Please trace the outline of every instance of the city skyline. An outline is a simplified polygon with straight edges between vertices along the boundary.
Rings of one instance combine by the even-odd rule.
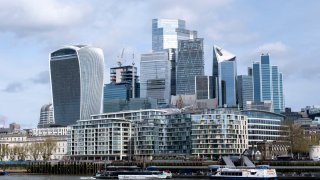
[[[316,83],[319,79],[320,75],[316,69],[320,66],[315,57],[320,55],[316,48],[319,44],[318,26],[316,18],[320,13],[316,11],[320,4],[317,0],[306,3],[302,1],[294,1],[279,3],[275,1],[264,1],[260,2],[248,1],[206,1],[182,3],[176,0],[171,3],[156,1],[110,1],[102,5],[97,2],[73,1],[66,2],[52,0],[40,2],[32,1],[0,1],[1,16],[0,37],[1,41],[0,46],[0,119],[6,119],[6,125],[13,122],[19,123],[24,127],[35,127],[39,120],[39,114],[41,106],[52,101],[49,79],[49,63],[48,58],[49,52],[69,44],[89,44],[96,47],[101,47],[105,53],[105,84],[109,80],[109,68],[116,66],[117,56],[121,53],[122,47],[126,49],[125,56],[127,63],[131,65],[131,55],[134,50],[136,64],[139,64],[140,54],[147,53],[151,50],[151,36],[152,18],[165,18],[186,20],[186,29],[198,30],[199,37],[204,37],[205,75],[211,75],[212,55],[212,48],[214,44],[218,44],[234,53],[237,57],[238,75],[245,75],[247,67],[255,61],[259,60],[261,53],[269,53],[272,64],[278,65],[283,74],[285,101],[286,106],[297,110],[308,105],[314,105],[319,104],[320,97],[315,96],[320,87]],[[16,109],[23,110],[17,114]],[[303,26],[299,25],[303,21]]]

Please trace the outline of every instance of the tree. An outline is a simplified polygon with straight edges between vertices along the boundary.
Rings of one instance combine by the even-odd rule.
[[[8,154],[8,145],[6,144],[0,144],[0,160],[2,161]]]
[[[50,157],[56,149],[57,147],[57,142],[51,138],[46,139],[44,142],[41,143],[41,155],[43,159],[43,160],[48,161],[46,160],[50,160]]]
[[[16,153],[18,160],[25,160],[27,155],[28,149],[28,145],[24,144],[20,145],[17,145],[16,148]]]
[[[8,156],[10,160],[15,160],[16,159],[17,151],[17,147],[15,146],[11,147],[8,147]]]
[[[318,142],[320,138],[318,134],[314,133],[315,134],[308,134],[302,127],[301,129],[301,125],[293,122],[288,121],[286,122],[285,122],[283,127],[285,127],[288,134],[286,138],[285,136],[285,141],[287,141],[291,149],[291,153],[294,154],[307,153],[309,150],[309,146]]]
[[[29,149],[30,154],[32,157],[34,161],[38,160],[40,153],[41,153],[42,149],[41,150],[42,146],[41,143],[37,142],[32,142],[28,149]]]

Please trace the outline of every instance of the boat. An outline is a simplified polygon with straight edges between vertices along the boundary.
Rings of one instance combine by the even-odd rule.
[[[101,173],[97,173],[95,177],[97,179],[168,179],[172,178],[172,174],[168,172],[162,171],[108,171],[110,172]]]
[[[214,172],[211,174],[209,174],[209,178],[212,179],[257,179],[277,179],[277,175],[275,169],[265,168],[259,168],[257,165],[257,168],[239,168],[239,169],[223,167],[224,168],[219,168]]]
[[[222,166],[212,165],[207,167],[212,170],[210,174],[209,172],[209,178],[212,179],[264,179],[278,179],[277,174],[275,169],[271,169],[269,165],[263,165],[255,166],[251,160],[246,156],[243,156],[239,158],[235,158],[230,156],[223,156],[222,158],[226,165],[227,166]],[[235,166],[232,159],[239,159],[247,166],[242,166],[238,168]]]
[[[1,171],[0,174],[0,176],[8,176],[9,174],[9,173],[5,171]]]

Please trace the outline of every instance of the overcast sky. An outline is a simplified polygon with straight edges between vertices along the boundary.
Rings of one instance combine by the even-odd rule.
[[[130,0],[86,1],[76,0],[72,1],[60,0],[0,0],[0,126],[4,119],[7,125],[13,122],[20,123],[23,128],[37,127],[41,105],[51,102],[51,96],[48,58],[50,52],[68,44],[87,44],[102,48],[105,56],[105,82],[109,81],[109,68],[116,65],[117,56],[121,54],[122,48],[125,48],[124,57],[127,58],[127,63],[132,63],[131,54],[135,52],[135,63],[139,64],[140,53],[148,53],[151,49],[151,19],[156,18],[169,18],[186,20],[187,29],[198,31],[198,37],[204,37],[206,74],[211,75],[212,46],[216,44],[237,56],[238,74],[246,74],[246,69],[254,61],[258,60],[261,53],[269,53],[272,65],[279,65],[280,69],[284,76],[284,87],[286,107],[292,107],[295,111],[307,105],[315,105],[320,104],[320,63],[319,59],[320,55],[320,1],[314,0],[292,0],[288,1],[268,0],[237,0],[182,0]]]

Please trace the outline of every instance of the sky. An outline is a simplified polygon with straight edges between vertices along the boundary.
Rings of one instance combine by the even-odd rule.
[[[272,66],[277,64],[283,74],[285,102],[286,106],[297,111],[308,105],[319,105],[320,99],[320,59],[320,25],[319,21],[320,13],[320,1],[314,0],[292,0],[288,1],[268,0],[196,0],[107,0],[92,0],[88,1],[80,0],[0,0],[0,128],[5,122],[5,126],[13,122],[21,124],[22,128],[35,128],[39,120],[41,106],[52,101],[49,73],[49,53],[65,45],[76,44],[86,44],[102,48],[104,52],[105,64],[105,83],[109,82],[109,68],[117,65],[118,57],[124,47],[124,58],[128,64],[135,61],[139,68],[140,54],[151,52],[151,21],[155,18],[181,19],[186,21],[187,29],[198,31],[198,37],[204,38],[206,75],[211,75],[212,57],[212,46],[216,44],[237,56],[238,74],[246,74],[247,69],[254,61],[258,61],[261,53],[269,53]],[[135,59],[131,59],[133,52]]]

